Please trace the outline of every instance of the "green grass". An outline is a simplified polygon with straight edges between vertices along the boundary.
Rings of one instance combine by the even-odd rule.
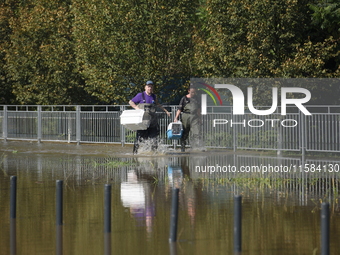
[[[131,166],[135,165],[135,163],[121,160],[122,159],[116,158],[107,158],[105,163],[99,163],[95,161],[92,161],[92,165],[93,164],[95,168],[101,166],[112,167],[116,167]]]

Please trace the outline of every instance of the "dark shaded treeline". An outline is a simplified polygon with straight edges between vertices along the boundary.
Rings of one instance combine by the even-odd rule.
[[[340,77],[339,47],[340,7],[339,1],[283,0],[212,0],[208,1],[196,0],[123,0],[114,1],[106,0],[4,0],[0,5],[0,104],[126,104],[130,98],[143,89],[143,84],[150,79],[156,84],[155,90],[163,103],[173,101],[185,93],[190,77]]]

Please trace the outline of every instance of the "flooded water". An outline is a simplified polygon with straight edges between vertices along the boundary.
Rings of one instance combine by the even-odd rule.
[[[340,232],[340,210],[338,202],[340,160],[336,158],[327,159],[290,157],[279,158],[268,154],[262,155],[250,152],[235,154],[229,151],[216,151],[181,153],[171,150],[153,155],[146,153],[137,157],[132,155],[132,147],[122,147],[114,145],[82,145],[50,143],[6,142],[0,141],[0,254],[11,254],[10,221],[10,176],[17,175],[16,254],[56,254],[57,247],[56,234],[56,180],[63,180],[63,205],[62,254],[104,254],[104,184],[112,184],[112,223],[111,234],[108,239],[111,246],[111,254],[231,254],[233,250],[233,195],[242,195],[242,254],[320,254],[320,214],[321,202],[330,202],[330,254],[338,254],[340,247],[338,240]],[[169,228],[172,190],[175,186],[179,188],[179,204],[177,240],[174,246],[169,246]],[[308,171],[300,171],[299,165],[307,165]],[[248,171],[252,166],[262,170],[259,172]]]

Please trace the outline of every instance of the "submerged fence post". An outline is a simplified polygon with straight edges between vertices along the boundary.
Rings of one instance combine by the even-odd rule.
[[[111,185],[107,184],[105,184],[104,191],[104,254],[107,255],[111,254]]]
[[[174,188],[172,192],[172,204],[171,208],[170,225],[169,242],[176,242],[177,238],[177,232],[178,214],[178,198],[179,190],[178,188]]]
[[[63,181],[61,180],[57,180],[56,183],[56,254],[58,255],[62,255],[63,253],[63,232],[62,228],[63,220]]]
[[[176,242],[171,242],[170,241],[169,246],[170,255],[177,255],[177,246]]]
[[[241,223],[242,215],[242,210],[241,206],[242,200],[242,196],[236,195],[238,196],[234,196],[234,253],[236,253],[236,254],[241,252],[242,234],[241,229],[242,231],[242,221]]]
[[[329,203],[322,203],[321,208],[321,255],[329,255],[329,213]]]
[[[16,208],[17,184],[17,176],[11,176],[10,179],[10,217],[11,219],[15,219],[16,217]]]
[[[15,255],[16,253],[16,211],[17,183],[17,177],[15,176],[11,176],[10,179],[10,253],[11,255]]]
[[[2,126],[3,130],[3,137],[5,142],[7,141],[8,135],[8,123],[7,125],[8,121],[8,118],[7,105],[4,105],[3,108],[3,128]]]
[[[56,183],[57,184],[56,191],[56,224],[57,226],[62,225],[63,219],[63,181],[61,180],[57,180]]]
[[[111,233],[111,185],[109,184],[105,184],[104,191],[105,195],[104,193],[104,233]]]
[[[10,254],[12,255],[16,255],[16,220],[15,218],[11,218],[10,221]]]

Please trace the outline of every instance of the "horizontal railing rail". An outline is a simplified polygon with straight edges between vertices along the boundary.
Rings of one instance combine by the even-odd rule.
[[[203,146],[211,148],[270,150],[279,151],[300,151],[303,155],[306,151],[327,152],[340,152],[340,105],[304,105],[312,115],[308,116],[299,111],[298,107],[287,107],[287,114],[283,116],[280,111],[280,107],[273,113],[269,115],[256,115],[246,110],[244,115],[233,115],[233,106],[207,106],[207,115],[202,115],[202,123],[201,127]],[[134,142],[135,132],[126,129],[120,123],[120,116],[123,110],[132,109],[127,105],[0,105],[0,139],[22,140],[53,141],[84,143],[105,143],[130,144]],[[161,109],[157,110],[160,128],[160,136],[165,146],[175,146],[179,143],[174,140],[168,140],[166,135],[168,126],[174,119],[178,105],[162,105],[171,113],[169,118]],[[258,106],[257,109],[268,109],[271,107]]]

